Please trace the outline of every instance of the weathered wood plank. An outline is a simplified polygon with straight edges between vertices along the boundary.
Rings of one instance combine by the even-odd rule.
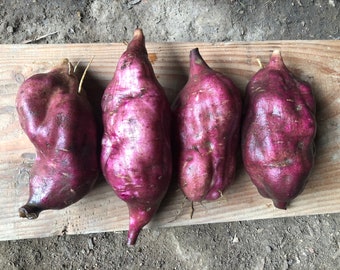
[[[241,167],[236,181],[224,194],[223,198],[215,202],[208,202],[195,205],[194,217],[190,220],[191,206],[174,184],[169,192],[158,213],[148,226],[174,226],[207,223],[270,218],[340,212],[340,126],[340,41],[272,41],[266,42],[209,44],[205,43],[168,43],[164,44],[146,43],[158,79],[165,88],[171,102],[186,81],[189,63],[189,50],[195,47],[200,48],[201,53],[211,67],[218,70],[231,77],[243,91],[249,79],[259,68],[256,58],[267,64],[272,49],[281,48],[285,64],[301,78],[310,82],[316,95],[318,128],[316,141],[317,151],[316,165],[305,190],[290,206],[287,211],[274,209],[270,200],[264,199],[259,194]],[[19,218],[18,209],[28,198],[28,173],[34,160],[34,148],[20,128],[15,108],[15,98],[18,87],[24,80],[35,73],[46,71],[66,57],[73,62],[80,61],[83,66],[94,56],[85,84],[97,99],[94,103],[98,107],[98,95],[111,79],[118,59],[125,48],[125,44],[69,44],[65,45],[0,45],[0,188],[1,192],[0,203],[2,209],[0,213],[0,240],[42,237],[61,234],[65,228],[69,234],[124,230],[128,227],[128,212],[124,203],[117,199],[110,187],[102,180],[92,192],[79,202],[63,210],[43,212],[37,220],[27,220]]]

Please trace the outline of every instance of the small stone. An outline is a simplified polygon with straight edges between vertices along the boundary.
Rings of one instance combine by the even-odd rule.
[[[268,245],[265,247],[265,249],[267,253],[271,253],[272,251],[272,247]]]
[[[13,27],[12,26],[8,26],[6,29],[8,33],[13,33],[14,31]]]
[[[92,237],[91,239],[90,237],[87,242],[88,242],[88,246],[89,250],[93,250],[94,246]]]
[[[238,243],[239,242],[239,238],[235,235],[232,241],[234,243]]]

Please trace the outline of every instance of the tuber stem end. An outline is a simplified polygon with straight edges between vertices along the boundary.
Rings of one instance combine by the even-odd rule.
[[[196,75],[204,71],[205,70],[210,69],[209,67],[202,57],[200,53],[198,48],[195,48],[190,51],[190,76]]]
[[[275,49],[272,54],[272,55],[270,59],[269,66],[270,66],[275,69],[282,69],[284,67],[284,63],[282,58],[281,53],[279,49]]]
[[[144,36],[143,33],[142,29],[137,27],[134,31],[134,33],[133,37],[135,38]]]
[[[281,53],[279,49],[274,49],[273,54],[272,52],[272,56],[276,56],[281,57]]]

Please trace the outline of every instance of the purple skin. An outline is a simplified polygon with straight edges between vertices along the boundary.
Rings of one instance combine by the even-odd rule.
[[[128,245],[134,245],[141,229],[148,223],[157,210],[168,189],[172,173],[172,158],[170,140],[170,127],[171,113],[170,106],[163,89],[156,79],[152,66],[148,59],[143,33],[141,29],[136,29],[132,40],[118,62],[117,68],[113,79],[105,90],[102,100],[104,131],[102,142],[101,164],[104,175],[118,197],[128,204],[130,220],[128,235]]]
[[[286,210],[288,203],[302,192],[314,163],[314,140],[316,131],[315,110],[315,102],[312,90],[307,83],[297,80],[284,64],[280,53],[277,49],[273,53],[268,65],[256,73],[251,79],[246,90],[246,113],[242,133],[242,150],[244,166],[251,179],[262,196],[273,200],[275,207]]]
[[[16,100],[16,106],[21,126],[35,147],[37,156],[34,164],[30,173],[30,189],[28,202],[19,209],[19,216],[31,219],[36,219],[41,211],[49,209],[62,209],[78,201],[89,192],[95,183],[99,170],[99,166],[97,150],[96,125],[91,107],[84,93],[78,94],[79,79],[74,75],[72,66],[66,58],[63,63],[48,73],[34,75],[26,80],[19,89]]]
[[[190,51],[190,69],[189,80],[180,93],[174,104],[174,111],[177,136],[177,148],[178,162],[177,167],[180,187],[187,198],[191,201],[215,200],[221,197],[223,192],[233,181],[235,177],[237,151],[239,144],[240,128],[240,124],[242,109],[241,96],[239,91],[230,79],[223,75],[211,69],[202,58],[197,48]]]

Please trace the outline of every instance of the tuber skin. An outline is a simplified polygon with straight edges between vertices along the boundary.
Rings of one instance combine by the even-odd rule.
[[[315,107],[315,100],[311,88],[308,84],[297,79],[286,67],[279,51],[275,50],[271,56],[269,64],[264,68],[258,71],[251,79],[246,88],[245,115],[242,131],[242,152],[245,169],[261,195],[272,200],[276,208],[286,209],[289,202],[295,198],[303,191],[314,162],[315,151],[314,146],[314,140],[316,132]]]
[[[79,81],[74,73],[73,66],[66,58],[62,64],[47,73],[34,75],[26,80],[19,88],[16,99],[16,104],[20,125],[36,149],[36,159],[30,173],[29,188],[29,198],[27,203],[19,209],[19,216],[31,219],[36,219],[41,211],[49,209],[62,209],[78,201],[90,191],[95,183],[99,172],[99,161],[97,147],[97,137],[96,125],[92,109],[83,90],[78,94]]]
[[[163,89],[156,78],[145,47],[145,40],[142,30],[138,28],[134,32],[133,38],[128,45],[127,49],[122,55],[119,61],[113,78],[105,90],[102,100],[102,104],[104,131],[102,142],[101,164],[103,173],[107,181],[112,187],[117,196],[128,204],[130,218],[127,245],[134,245],[141,230],[151,219],[157,210],[168,189],[172,174],[172,158],[170,138],[171,111],[170,106]]]
[[[199,202],[205,200],[215,200],[221,197],[224,190],[234,181],[236,168],[237,152],[239,148],[242,107],[241,95],[239,89],[235,86],[231,80],[222,74],[211,69],[202,58],[197,48],[190,51],[190,69],[188,81],[177,97],[173,106],[175,122],[177,147],[176,156],[178,161],[176,165],[179,181],[180,188],[188,199],[193,202]]]

